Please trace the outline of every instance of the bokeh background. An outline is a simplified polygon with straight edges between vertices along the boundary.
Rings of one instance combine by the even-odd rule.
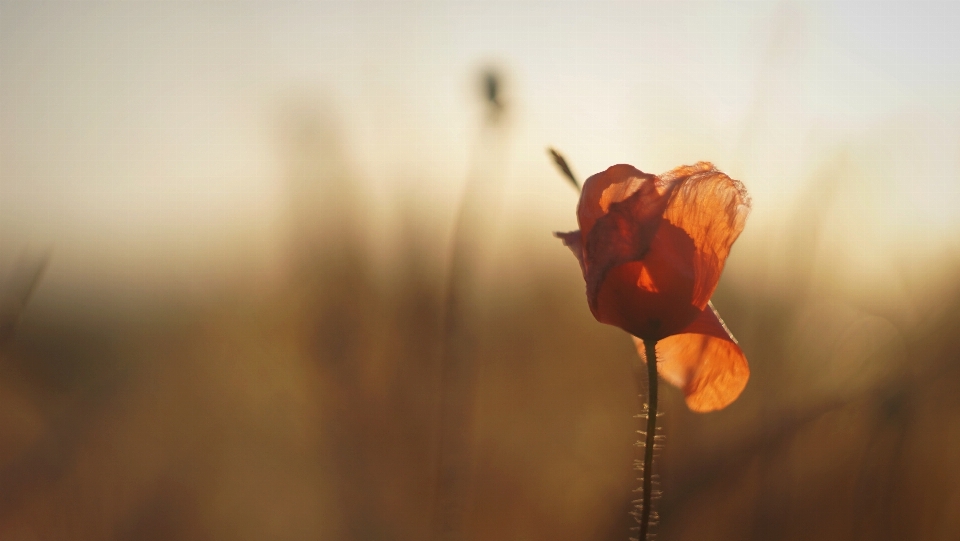
[[[754,209],[713,300],[751,361],[752,379],[740,399],[721,413],[692,414],[676,389],[664,389],[658,540],[960,539],[960,99],[960,8],[953,2],[357,2],[0,2],[0,540],[486,540],[625,540],[629,532],[639,406],[633,370],[638,361],[628,336],[591,319],[576,262],[550,232],[575,229],[576,193],[557,172],[544,150],[560,148],[580,178],[621,162],[655,173],[706,159],[747,185]]]

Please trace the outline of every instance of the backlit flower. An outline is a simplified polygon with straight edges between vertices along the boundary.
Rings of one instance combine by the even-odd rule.
[[[715,169],[711,163],[701,162],[692,166],[682,166],[660,176],[644,173],[629,165],[616,165],[586,180],[576,212],[581,230],[557,235],[579,260],[586,283],[588,304],[597,321],[619,327],[638,338],[638,350],[643,354],[642,340],[657,341],[661,359],[657,370],[666,381],[683,389],[688,406],[695,411],[709,411],[724,408],[741,393],[750,375],[744,353],[709,303],[732,245],[742,230],[751,204],[742,184]]]

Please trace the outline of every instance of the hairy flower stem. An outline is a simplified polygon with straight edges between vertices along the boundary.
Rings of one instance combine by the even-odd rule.
[[[657,361],[655,345],[656,340],[644,340],[646,362],[648,371],[648,394],[647,421],[644,450],[642,490],[642,503],[639,536],[639,541],[646,541],[651,511],[652,469],[656,427],[658,396],[658,384]]]

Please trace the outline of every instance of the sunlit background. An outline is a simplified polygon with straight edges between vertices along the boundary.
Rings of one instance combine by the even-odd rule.
[[[637,402],[630,337],[591,319],[577,263],[550,233],[575,229],[576,193],[552,165],[546,147],[561,149],[580,179],[620,162],[655,174],[705,159],[748,186],[754,208],[713,299],[751,361],[752,379],[742,397],[725,411],[700,416],[687,411],[678,390],[666,390],[658,539],[959,539],[960,533],[960,211],[960,5],[950,2],[448,2],[0,2],[0,539],[626,540],[630,523]]]

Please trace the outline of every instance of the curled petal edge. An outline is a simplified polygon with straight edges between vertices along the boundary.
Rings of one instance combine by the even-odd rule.
[[[692,166],[682,166],[662,175],[660,181],[665,189],[676,188],[664,213],[664,219],[685,231],[691,238],[695,246],[692,266],[696,278],[692,303],[703,310],[715,289],[732,246],[742,231],[751,206],[751,201],[742,183],[719,171],[710,162],[700,162]]]
[[[583,244],[581,231],[577,230],[578,231],[566,232],[554,232],[554,236],[562,241],[564,246],[568,247],[577,259],[580,265],[583,275],[586,276],[586,269],[584,261]]]
[[[739,397],[749,379],[749,367],[744,353],[711,304],[709,304],[692,323],[681,332],[658,341],[657,348],[660,360],[657,369],[663,380],[683,390],[688,408],[697,412],[708,412],[723,409]],[[634,337],[635,344],[641,357],[645,362],[643,341]]]

